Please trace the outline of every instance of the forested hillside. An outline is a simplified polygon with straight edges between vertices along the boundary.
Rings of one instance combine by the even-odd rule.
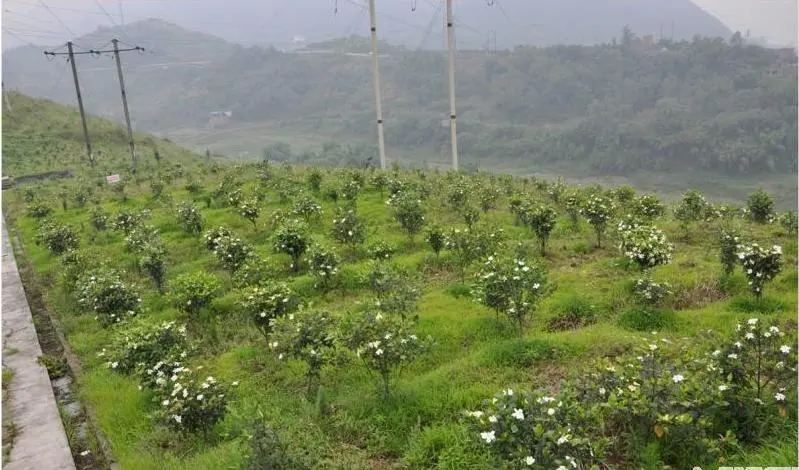
[[[796,53],[744,45],[738,36],[728,43],[720,39],[699,39],[674,43],[666,41],[647,47],[630,30],[619,33],[619,42],[595,46],[520,47],[510,52],[460,52],[457,59],[457,88],[460,146],[466,158],[524,166],[559,163],[618,174],[636,171],[706,170],[718,173],[744,175],[796,171],[797,111]],[[341,141],[352,139],[374,140],[374,117],[369,56],[346,53],[339,47],[325,53],[292,54],[264,48],[220,48],[214,41],[215,51],[200,68],[146,66],[158,60],[155,55],[129,59],[128,87],[137,128],[160,131],[185,127],[206,128],[210,110],[232,110],[232,125],[261,122],[273,123],[290,132],[314,132],[322,128],[339,136]],[[387,143],[393,149],[425,149],[436,153],[448,145],[449,131],[442,123],[448,112],[445,56],[438,52],[392,49],[381,59]],[[118,118],[122,118],[114,69],[110,68],[82,76],[88,108]],[[30,76],[24,63],[11,54],[4,59],[7,69],[6,85],[41,90],[47,75]],[[53,97],[72,104],[74,95],[66,78]],[[172,42],[172,57],[180,48]],[[361,50],[356,41],[350,41],[354,50]]]

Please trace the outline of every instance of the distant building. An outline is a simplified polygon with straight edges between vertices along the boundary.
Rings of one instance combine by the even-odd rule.
[[[232,116],[232,112],[228,110],[229,111],[213,111],[209,113],[209,119],[207,125],[208,129],[213,129],[221,125],[224,125],[230,122]]]

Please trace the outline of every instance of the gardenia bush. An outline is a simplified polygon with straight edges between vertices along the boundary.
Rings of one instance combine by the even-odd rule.
[[[274,282],[259,286],[251,286],[240,291],[238,298],[238,305],[252,321],[261,334],[268,338],[271,333],[274,323],[277,319],[295,310],[298,303],[296,296],[285,283]]]
[[[354,246],[363,243],[366,237],[366,228],[365,224],[353,209],[346,209],[340,208],[337,212],[333,221],[333,226],[330,233],[331,237],[340,243]]]
[[[597,247],[601,247],[601,242],[607,226],[613,214],[615,207],[612,200],[603,196],[593,195],[586,200],[582,208],[581,212],[588,222],[593,228],[597,237]]]
[[[647,194],[635,199],[634,206],[635,214],[647,220],[653,220],[660,217],[665,214],[665,207],[656,196]]]
[[[321,216],[323,208],[312,199],[307,197],[305,197],[300,199],[296,202],[292,211],[292,215],[303,217],[307,223],[309,222],[314,218]]]
[[[130,285],[122,280],[121,275],[116,271],[108,269],[100,269],[84,276],[78,281],[76,295],[78,304],[85,309],[95,313],[97,319],[104,328],[122,321],[127,317],[134,316],[139,310],[141,303],[141,299],[137,291]]]
[[[759,298],[762,297],[764,284],[773,279],[780,273],[782,266],[782,248],[775,244],[770,250],[762,247],[756,243],[751,244],[743,244],[738,246],[738,257],[748,281],[750,289],[755,296]]]
[[[307,366],[306,375],[309,395],[320,379],[322,369],[333,362],[336,358],[337,337],[336,339],[337,325],[335,320],[329,313],[322,311],[304,311],[299,313],[287,315],[275,321],[274,332],[268,346],[277,356],[281,360],[289,358],[305,362]]]
[[[250,258],[254,256],[254,251],[252,247],[241,240],[241,239],[227,236],[217,239],[214,251],[217,258],[224,268],[230,272],[234,272]]]
[[[172,375],[169,381],[156,388],[154,400],[157,404],[155,415],[160,422],[181,433],[201,433],[206,437],[210,436],[214,427],[224,416],[227,410],[229,387],[221,383],[211,375],[204,378],[200,368],[191,369],[183,366],[172,364]]]
[[[412,331],[409,323],[398,318],[380,313],[366,312],[349,320],[344,329],[345,340],[348,348],[355,352],[357,356],[370,373],[374,373],[379,377],[380,393],[383,398],[387,398],[390,392],[391,379],[397,375],[403,365],[413,360],[429,346],[431,340],[421,341]]]
[[[185,232],[192,234],[198,234],[203,230],[204,222],[202,215],[195,205],[189,202],[181,202],[177,209],[177,215],[178,223]]]
[[[107,366],[117,372],[129,375],[137,372],[144,374],[148,369],[152,369],[158,362],[167,357],[179,357],[188,347],[185,326],[170,321],[158,323],[148,322],[141,322],[134,324],[116,333],[107,350],[103,349],[99,356],[107,360]]]
[[[720,260],[724,268],[724,274],[728,276],[732,274],[739,261],[738,256],[738,247],[741,243],[741,236],[739,232],[734,230],[722,230],[722,231],[719,237],[720,255]]]
[[[315,276],[316,280],[314,287],[322,289],[322,291],[326,291],[331,288],[338,273],[340,262],[339,256],[333,251],[323,246],[317,245],[310,250],[308,255],[307,260],[311,273]]]
[[[103,231],[107,229],[109,218],[108,214],[100,205],[95,206],[90,215],[90,222],[93,228],[97,231]]]
[[[394,255],[396,251],[395,247],[387,242],[380,240],[374,243],[369,247],[368,252],[369,257],[373,260],[378,261],[389,261]]]
[[[221,286],[220,282],[214,275],[206,273],[202,271],[190,272],[177,277],[171,283],[171,296],[173,305],[180,311],[187,314],[192,317],[196,317],[203,308],[210,304],[215,297]]]
[[[257,220],[260,214],[260,208],[257,200],[251,200],[249,201],[245,201],[240,203],[239,208],[240,215],[249,221],[250,221],[254,229],[257,227]]]
[[[664,234],[661,230],[654,227],[644,226],[638,226],[622,233],[621,236],[623,240],[619,248],[624,250],[624,254],[631,262],[636,264],[642,269],[650,269],[660,265],[668,264],[672,261],[673,245],[668,242]]]
[[[691,190],[684,193],[680,202],[674,211],[674,216],[684,226],[691,222],[698,221],[703,219],[707,209],[708,203],[702,194],[695,190]]]
[[[752,220],[761,224],[774,222],[774,201],[772,197],[761,188],[749,196],[747,203],[748,212]]]
[[[496,231],[490,231],[479,228],[472,230],[455,228],[450,230],[446,238],[445,247],[453,252],[456,258],[456,262],[460,269],[461,277],[464,278],[466,268],[474,261],[498,250],[504,241],[504,232],[500,229]]]
[[[548,240],[557,220],[557,212],[551,207],[544,205],[538,205],[530,211],[526,218],[526,222],[533,231],[538,241],[541,255],[545,256]]]
[[[779,222],[782,227],[789,233],[787,234],[793,235],[797,233],[797,228],[799,223],[797,219],[797,213],[794,211],[789,211],[779,216]]]
[[[27,215],[35,219],[42,219],[46,217],[52,213],[52,208],[49,206],[41,202],[36,202],[29,205],[26,211]]]
[[[446,245],[446,241],[447,237],[443,229],[439,225],[434,225],[427,229],[425,236],[425,240],[430,246],[433,251],[438,258],[440,252]]]
[[[414,236],[420,232],[425,223],[425,212],[421,196],[409,191],[405,191],[393,194],[386,204],[392,208],[394,218],[405,232],[412,241]]]
[[[206,248],[211,251],[214,251],[219,243],[222,239],[232,237],[233,233],[230,229],[220,226],[206,231],[203,237],[205,244]]]
[[[45,221],[38,228],[35,240],[37,244],[43,244],[52,255],[59,255],[68,251],[77,249],[79,245],[79,241],[77,236],[72,229],[68,226]]]
[[[667,296],[672,294],[671,287],[668,283],[660,283],[654,282],[650,276],[645,276],[645,277],[637,279],[633,287],[633,291],[638,300],[643,303],[653,305],[657,304]]]
[[[284,253],[292,257],[291,270],[298,273],[300,267],[300,257],[308,250],[310,243],[310,239],[307,232],[307,226],[296,220],[287,220],[285,224],[278,228],[273,236],[273,248],[275,252]]]
[[[526,323],[536,308],[539,300],[547,294],[547,282],[545,269],[522,259],[501,258],[494,256],[489,256],[475,277],[476,281],[472,291],[473,299],[500,314],[504,315],[518,327],[520,336]]]

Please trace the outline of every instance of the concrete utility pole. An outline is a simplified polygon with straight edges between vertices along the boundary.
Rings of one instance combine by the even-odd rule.
[[[68,59],[71,65],[72,72],[75,86],[77,99],[81,118],[87,153],[91,165],[93,166],[95,162],[94,161],[85,113],[80,89],[75,60],[75,55],[73,49],[73,44],[71,41],[67,43],[68,51]]]
[[[380,82],[379,69],[379,60],[377,44],[376,16],[375,5],[375,0],[369,0],[369,7],[371,27],[371,43],[373,70],[373,82],[377,120],[378,140],[380,161],[381,169],[387,169],[387,162],[385,150],[384,128],[383,124],[382,103]]]
[[[135,147],[133,133],[130,121],[128,104],[127,103],[127,98],[121,64],[118,45],[118,39],[113,39],[112,41],[114,50],[114,54],[117,68],[125,118],[128,132],[129,143],[132,165],[132,172],[136,174],[136,169],[137,159],[135,151]]]
[[[452,0],[446,0],[446,12],[447,40],[449,71],[449,87],[450,109],[450,121],[452,156],[452,163],[454,171],[458,171],[458,150],[456,120],[455,87],[455,75],[454,62],[455,58],[454,51],[454,34],[452,14]]]

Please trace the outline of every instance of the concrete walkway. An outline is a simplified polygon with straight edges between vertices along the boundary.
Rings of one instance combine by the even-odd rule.
[[[2,221],[2,308],[3,364],[14,372],[9,391],[10,396],[3,408],[3,414],[8,413],[17,430],[9,460],[3,468],[7,470],[76,470],[46,369],[37,363],[37,357],[42,354],[4,221]]]

